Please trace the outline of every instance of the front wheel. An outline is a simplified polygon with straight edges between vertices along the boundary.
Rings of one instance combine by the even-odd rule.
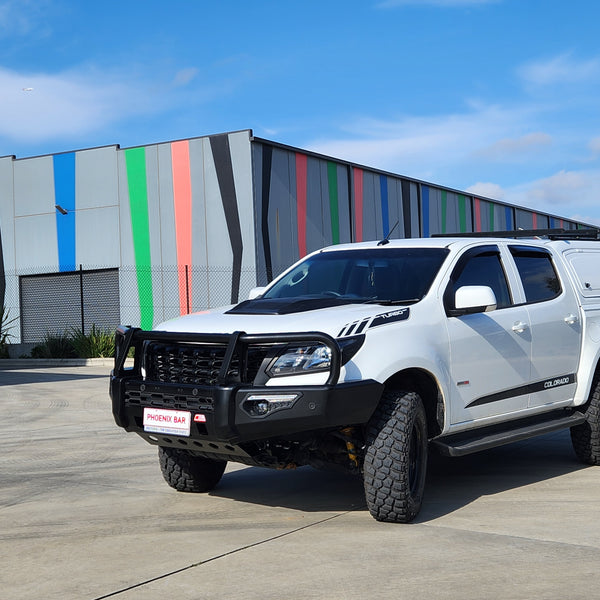
[[[581,424],[573,427],[570,430],[573,447],[578,458],[583,462],[587,464],[596,465],[600,464],[600,378],[596,377],[593,382],[589,400],[586,406],[585,414],[587,421]]]
[[[184,492],[207,492],[213,489],[221,479],[226,466],[226,461],[216,460],[196,456],[183,449],[159,446],[158,452],[161,471],[166,482],[174,489]]]
[[[428,445],[426,415],[420,396],[414,392],[389,390],[384,393],[378,407],[368,424],[366,434],[366,450],[364,460],[364,485],[367,504],[371,515],[378,521],[406,523],[415,518],[421,507],[423,497],[426,475]]]

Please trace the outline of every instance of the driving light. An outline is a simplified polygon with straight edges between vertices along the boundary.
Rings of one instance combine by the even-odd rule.
[[[252,394],[247,396],[242,403],[242,409],[249,415],[253,417],[263,417],[278,411],[288,409],[292,407],[301,394],[297,393],[291,394]]]

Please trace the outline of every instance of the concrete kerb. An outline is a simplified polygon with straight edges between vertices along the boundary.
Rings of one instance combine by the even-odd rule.
[[[114,358],[91,358],[87,359],[83,358],[67,359],[31,359],[26,358],[22,359],[0,359],[0,370],[25,369],[54,368],[52,367],[74,367],[101,366],[112,367],[114,364]]]

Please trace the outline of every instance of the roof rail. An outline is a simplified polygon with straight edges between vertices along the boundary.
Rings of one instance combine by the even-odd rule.
[[[433,234],[430,237],[473,237],[477,238],[482,237],[509,238],[536,238],[545,237],[552,240],[575,240],[579,239],[592,240],[600,240],[600,229],[593,228],[579,229],[570,229],[557,228],[553,229],[512,230],[504,231],[478,232],[453,233]]]

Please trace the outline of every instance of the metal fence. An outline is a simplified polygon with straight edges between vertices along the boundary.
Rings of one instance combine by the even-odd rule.
[[[5,272],[5,304],[10,318],[19,317],[10,330],[12,343],[39,343],[49,334],[63,334],[79,329],[88,334],[92,327],[113,331],[118,324],[151,327],[162,321],[181,315],[232,303],[232,268],[181,267],[170,266],[143,269],[132,267],[108,268],[79,266],[79,270],[61,273],[38,270],[34,272]],[[241,272],[238,294],[240,301],[247,298],[249,290],[256,285],[256,270],[248,269]]]

